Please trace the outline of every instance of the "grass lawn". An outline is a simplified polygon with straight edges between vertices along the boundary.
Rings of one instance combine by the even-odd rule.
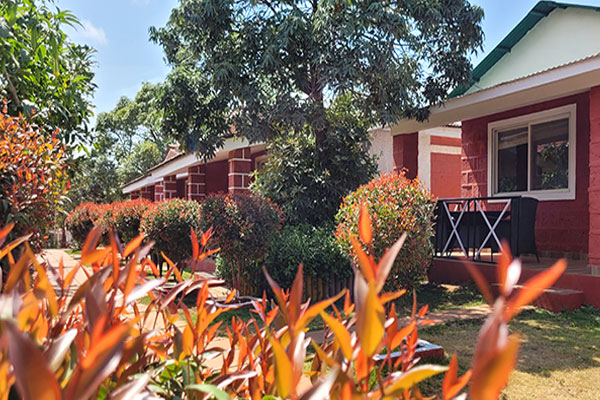
[[[465,285],[461,286],[451,285],[440,285],[427,283],[420,285],[417,289],[417,303],[419,308],[427,304],[429,307],[430,312],[451,309],[470,307],[483,304],[484,301],[479,291],[475,285]],[[409,315],[412,309],[413,299],[412,293],[408,292],[396,301],[397,310],[400,316]]]
[[[64,251],[71,256],[80,256],[81,254],[81,250],[70,249],[68,249]]]
[[[567,398],[588,399],[598,399],[598,382],[600,382],[600,310],[592,307],[585,307],[576,311],[556,314],[540,309],[525,310],[510,323],[511,332],[521,332],[522,340],[518,363],[501,398],[506,399],[563,399]],[[421,329],[418,337],[443,346],[448,357],[457,352],[461,373],[469,368],[477,335],[483,321],[470,321]],[[438,393],[441,386],[442,377],[430,380],[425,388],[432,393]],[[446,366],[448,359],[438,361]]]

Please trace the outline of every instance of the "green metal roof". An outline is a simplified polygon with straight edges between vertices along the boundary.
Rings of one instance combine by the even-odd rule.
[[[474,84],[478,82],[483,75],[487,72],[527,34],[539,21],[547,16],[553,11],[558,8],[564,9],[570,7],[584,8],[596,11],[600,11],[600,7],[574,4],[562,3],[551,1],[539,1],[533,8],[509,33],[472,71],[470,84],[457,87],[449,95],[450,98],[459,96],[465,93]]]

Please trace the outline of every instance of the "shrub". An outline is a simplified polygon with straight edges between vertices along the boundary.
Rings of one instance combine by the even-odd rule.
[[[319,227],[315,227],[305,224],[293,226],[285,226],[274,238],[269,248],[264,264],[269,274],[284,288],[290,288],[297,271],[299,264],[303,263],[305,275],[322,278],[325,282],[332,277],[340,279],[345,279],[353,275],[349,259],[346,253],[338,244],[334,235],[334,227],[327,225]]]
[[[66,157],[64,145],[54,136],[46,136],[44,130],[31,125],[23,118],[19,117],[14,118],[7,115],[5,102],[0,115],[0,224],[14,223],[15,227],[11,235],[17,236],[31,234],[30,244],[36,251],[41,249],[43,238],[51,226],[61,197],[67,192],[68,180],[65,170]]]
[[[140,234],[140,227],[142,216],[147,210],[153,206],[153,203],[145,199],[138,199],[121,202],[111,204],[104,213],[101,218],[102,226],[106,229],[111,229],[116,232],[122,242],[129,242]]]
[[[424,278],[432,259],[433,212],[434,206],[430,193],[416,180],[411,180],[405,177],[404,172],[391,172],[360,187],[345,198],[336,217],[338,224],[336,236],[340,244],[355,257],[350,237],[357,237],[360,204],[365,204],[373,221],[373,241],[372,246],[363,245],[363,249],[377,258],[382,257],[384,252],[404,233],[408,233],[406,242],[396,260],[392,271],[386,285],[389,290],[401,287],[412,288]]]
[[[71,233],[73,238],[76,242],[76,245],[82,246],[88,234],[97,223],[99,223],[101,218],[108,207],[107,205],[100,205],[90,202],[83,203],[78,206],[69,214],[65,220],[65,226]]]
[[[197,234],[200,230],[200,204],[194,200],[170,199],[156,204],[146,210],[142,217],[141,224],[141,230],[149,240],[154,241],[156,251],[162,252],[173,261],[180,263],[190,258],[193,250],[190,238],[190,233],[192,228]]]
[[[257,279],[261,280],[261,263],[264,259],[270,244],[280,228],[283,219],[281,211],[270,201],[255,195],[229,194],[225,195],[209,195],[201,204],[201,227],[205,230],[213,227],[213,239],[216,246],[220,248],[220,256],[232,273],[223,275],[235,288],[239,289],[241,280],[254,283],[260,288]]]

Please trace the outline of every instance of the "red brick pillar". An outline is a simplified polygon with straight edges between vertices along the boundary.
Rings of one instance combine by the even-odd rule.
[[[136,200],[140,198],[141,198],[141,191],[134,191],[130,193],[130,199],[132,200]]]
[[[154,190],[153,192],[154,187],[152,186],[145,186],[147,187],[143,187],[140,191],[140,195],[142,199],[145,199],[150,201],[154,201]]]
[[[462,171],[461,188],[461,197],[481,197],[488,196],[487,189],[488,148],[487,125],[485,120],[476,120],[462,121],[462,130],[461,141],[462,145],[461,166]]]
[[[177,182],[176,177],[175,175],[171,175],[169,176],[165,176],[163,182],[164,180],[164,198],[165,200],[170,199],[177,198]]]
[[[159,202],[165,200],[165,195],[164,191],[165,187],[165,183],[164,180],[160,180],[162,181],[157,182],[154,187],[154,200],[155,202]]]
[[[245,194],[249,193],[250,176],[252,160],[251,161],[250,147],[243,148],[229,151],[228,164],[229,173],[228,171],[228,189],[229,193]]]
[[[393,137],[393,148],[394,170],[399,171],[404,168],[407,169],[406,176],[409,178],[414,179],[418,173],[418,132],[413,133],[397,135]]]
[[[204,163],[199,165],[193,166],[188,168],[187,189],[187,196],[188,200],[192,200],[201,201],[206,197],[206,180],[205,167]]]
[[[590,89],[589,119],[590,123],[589,167],[589,187],[588,191],[589,201],[589,231],[588,254],[588,261],[591,266],[600,266],[600,85]]]

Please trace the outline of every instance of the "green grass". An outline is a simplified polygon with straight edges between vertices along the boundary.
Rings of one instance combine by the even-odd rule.
[[[81,250],[79,249],[69,249],[65,250],[66,253],[72,256],[80,256],[81,254]]]
[[[416,291],[417,297],[417,304],[419,308],[427,304],[429,307],[430,312],[450,309],[471,307],[484,304],[484,301],[475,285],[466,285],[462,286],[448,285],[439,285],[428,283],[419,286]],[[413,297],[411,293],[407,293],[396,301],[397,310],[400,314],[409,315],[412,309]]]
[[[598,399],[597,384],[600,380],[600,310],[593,307],[585,307],[580,310],[556,314],[540,309],[525,310],[510,323],[510,332],[519,332],[522,336],[522,340],[517,367],[512,374],[507,387],[502,394],[501,399],[567,399],[571,398],[584,399]],[[484,321],[456,322],[445,325],[420,329],[419,337],[445,347],[447,359],[433,361],[446,366],[452,353],[457,353],[461,374],[469,368],[478,332]],[[422,385],[425,394],[439,393],[443,376],[439,376]]]

